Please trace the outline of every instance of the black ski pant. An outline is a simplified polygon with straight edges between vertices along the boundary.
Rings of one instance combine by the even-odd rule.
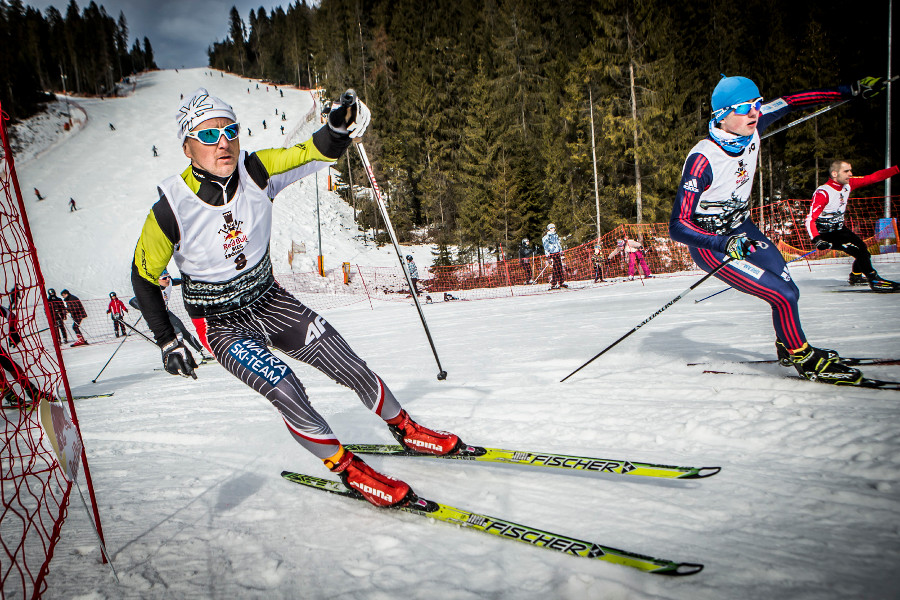
[[[551,280],[551,285],[560,286],[564,281],[564,276],[561,256],[558,252],[549,256],[552,263]]]
[[[127,335],[125,326],[122,322],[122,318],[113,318],[115,337],[119,337],[120,333],[120,328],[123,336]]]
[[[852,272],[857,273],[868,274],[874,270],[871,260],[871,255],[864,241],[850,229],[845,226],[838,230],[830,232],[824,232],[819,234],[820,238],[830,243],[833,249],[842,251],[855,258],[851,268]]]
[[[186,327],[182,321],[172,311],[168,310],[167,313],[169,320],[176,332],[176,334],[180,333],[184,341],[186,342],[198,352],[201,352],[203,347],[201,344]]]
[[[64,324],[64,320],[60,317],[54,317],[54,322],[59,332],[59,335],[64,343],[67,343],[68,341],[67,331]]]
[[[334,381],[353,390],[365,406],[386,421],[398,415],[401,407],[385,384],[350,347],[341,335],[318,314],[275,284],[262,296],[247,307],[224,315],[192,319],[204,345],[224,368],[268,400],[279,410],[290,433],[299,444],[321,459],[333,456],[339,448],[339,441],[324,418],[311,404],[303,384],[290,367],[268,349],[276,348],[292,358],[316,368]]]

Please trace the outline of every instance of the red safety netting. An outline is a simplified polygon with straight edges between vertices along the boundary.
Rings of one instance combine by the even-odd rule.
[[[667,223],[622,225],[594,240],[563,251],[560,257],[561,278],[571,290],[618,283],[647,275],[676,275],[698,270],[685,245],[670,240]],[[473,300],[550,293],[553,261],[545,257],[538,241],[537,256],[521,259],[516,257],[488,262],[440,267],[419,265],[419,290],[434,302],[454,299]],[[368,267],[344,263],[343,267],[327,270],[324,277],[317,272],[280,274],[276,276],[281,285],[310,307],[318,311],[378,300],[408,301],[411,295],[405,276],[399,267]],[[810,200],[781,200],[753,210],[753,219],[764,233],[778,245],[787,261],[795,260],[814,249],[803,223],[809,209]],[[847,225],[864,239],[873,255],[884,255],[883,260],[898,261],[896,219],[884,219],[884,197],[851,199],[848,205]],[[109,299],[83,300],[88,317],[81,325],[89,342],[115,341],[113,323],[107,313]],[[184,321],[189,322],[180,298],[180,288],[176,287],[168,307]],[[639,252],[616,252],[617,241],[625,236],[643,245]],[[839,251],[812,252],[804,259],[840,258],[851,259]],[[132,310],[126,317],[129,323],[135,323],[140,315]],[[141,320],[137,327],[146,334],[150,333]]]
[[[0,135],[3,143],[0,149],[0,333],[0,418],[4,432],[0,448],[0,490],[4,507],[0,515],[0,597],[37,598],[47,589],[46,578],[53,552],[66,516],[71,484],[66,478],[40,422],[36,405],[43,397],[52,400],[68,395],[70,415],[77,421],[59,350],[48,327],[47,311],[40,272],[16,178],[4,121],[9,118],[0,111]],[[93,493],[86,461],[82,453],[83,470],[92,499]]]

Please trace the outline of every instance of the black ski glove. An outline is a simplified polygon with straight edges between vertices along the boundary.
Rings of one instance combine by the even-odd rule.
[[[813,244],[815,245],[816,249],[820,251],[824,251],[832,248],[832,244],[824,239],[817,235],[812,240]]]
[[[333,103],[327,121],[329,128],[336,132],[348,135],[352,138],[362,137],[371,119],[371,113],[366,105],[357,99],[355,91],[351,89],[342,94],[340,103]]]
[[[177,338],[161,346],[162,358],[164,369],[169,373],[175,375],[180,375],[197,379],[194,369],[198,366],[189,350],[184,345],[181,340]]]

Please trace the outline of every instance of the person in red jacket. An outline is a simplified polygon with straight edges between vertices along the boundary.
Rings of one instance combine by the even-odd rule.
[[[880,277],[872,265],[871,256],[864,241],[845,225],[845,215],[849,194],[853,190],[883,181],[900,172],[900,168],[896,165],[865,176],[853,176],[851,163],[844,160],[835,160],[830,167],[830,179],[823,185],[816,188],[805,224],[813,243],[818,250],[838,249],[855,258],[849,277],[849,284],[863,284],[867,282],[873,291],[882,292],[893,292],[900,291],[900,283],[886,280]]]
[[[110,314],[114,327],[115,337],[119,337],[119,330],[121,327],[121,334],[126,337],[127,333],[123,321],[125,312],[129,311],[122,301],[118,299],[115,292],[110,292],[110,302],[108,306],[107,314]]]

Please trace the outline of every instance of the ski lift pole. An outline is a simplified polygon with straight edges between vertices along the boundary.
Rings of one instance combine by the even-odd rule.
[[[446,380],[447,372],[442,368],[436,348],[408,271],[405,266],[396,236],[379,188],[374,176],[373,170],[361,141],[356,141],[355,144],[359,154],[362,164],[371,184],[375,199],[394,247],[403,272],[405,276],[414,302],[439,370],[437,380]]]

